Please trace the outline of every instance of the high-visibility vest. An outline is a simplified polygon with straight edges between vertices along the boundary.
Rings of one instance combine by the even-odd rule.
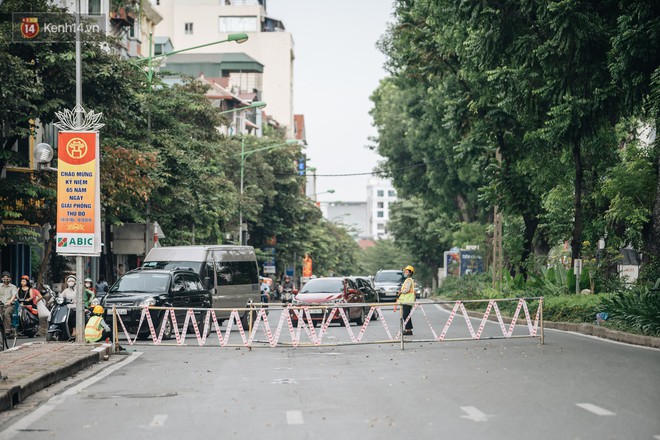
[[[88,342],[96,342],[100,340],[102,336],[103,332],[101,324],[102,318],[103,317],[95,315],[90,318],[85,328],[85,340]]]
[[[407,278],[404,282],[401,288],[399,296],[398,295],[397,303],[402,303],[411,304],[415,302],[414,280],[411,278]]]

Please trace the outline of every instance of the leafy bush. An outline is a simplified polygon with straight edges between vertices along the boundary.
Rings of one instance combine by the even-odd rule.
[[[564,295],[544,298],[544,305],[543,312],[544,320],[559,322],[582,322],[593,323],[595,320],[595,316],[599,309],[601,298],[599,295]]]
[[[630,291],[623,291],[601,299],[600,310],[609,314],[609,320],[630,328],[645,335],[654,336],[660,336],[660,292],[656,289],[642,288]]]
[[[482,291],[489,285],[490,275],[485,273],[484,273],[482,274],[474,274],[461,277],[448,277],[443,280],[442,284],[438,290],[438,294],[444,297],[452,299],[481,299]]]

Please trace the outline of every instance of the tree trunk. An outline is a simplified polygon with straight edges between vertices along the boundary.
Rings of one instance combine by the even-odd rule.
[[[50,257],[54,243],[56,229],[52,227],[49,230],[49,237],[46,241],[44,245],[44,255],[42,260],[40,266],[37,276],[35,289],[43,285],[44,275],[48,267],[50,261]]]
[[[533,254],[534,249],[533,245],[533,241],[538,227],[539,221],[538,215],[530,213],[523,213],[523,220],[525,225],[524,240],[521,263],[517,271],[522,274],[526,281],[527,278],[527,267],[526,263],[529,256]]]
[[[455,202],[458,210],[461,216],[463,222],[467,223],[470,221],[470,217],[468,211],[467,203],[462,195],[458,194],[455,198]]]
[[[573,235],[571,243],[572,253],[572,259],[574,260],[580,258],[582,242],[582,194],[583,172],[584,173],[581,155],[581,150],[579,141],[575,141],[572,149],[575,167],[574,198],[574,218]]]

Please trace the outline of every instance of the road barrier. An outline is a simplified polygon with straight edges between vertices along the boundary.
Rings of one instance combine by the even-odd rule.
[[[166,307],[121,307],[122,315],[115,306],[112,310],[114,329],[120,329],[129,345],[135,345],[138,340],[151,338],[154,345],[172,345],[163,343],[166,330],[169,324],[177,346],[186,345],[186,338],[191,326],[199,346],[206,346],[211,333],[215,329],[219,347],[329,346],[333,345],[400,343],[403,349],[406,342],[441,342],[492,339],[537,338],[544,344],[543,325],[543,297],[458,301],[431,301],[415,302],[407,319],[403,320],[402,307],[398,309],[398,331],[393,337],[383,311],[392,311],[397,306],[393,303],[353,304],[254,304],[248,308],[220,309],[191,309]],[[433,337],[424,339],[404,338],[402,330],[416,312],[422,314]],[[439,333],[424,307],[452,308]],[[133,333],[129,333],[122,317],[135,310],[140,310],[139,322]],[[347,341],[338,341],[337,332],[328,337],[328,326],[337,319],[347,332]],[[515,311],[507,326],[498,305],[507,302],[518,302]],[[350,324],[349,309],[360,307],[369,312],[359,314],[357,335]],[[489,321],[498,325],[502,335],[483,337],[484,328]],[[282,311],[274,332],[268,318],[269,312]],[[530,316],[528,302],[539,302],[534,319]],[[217,317],[219,313],[228,317],[224,333]],[[479,309],[481,303],[487,303],[486,310],[482,312],[474,311],[468,312],[465,304],[470,304],[472,309]],[[464,318],[466,327],[460,328],[454,321],[459,312]],[[376,332],[387,339],[363,339],[368,330],[375,336]],[[229,343],[235,327],[242,343]],[[453,323],[454,332],[468,331],[463,335],[447,336]],[[241,313],[249,316],[247,330],[241,321]],[[480,324],[475,332],[471,319],[480,319]],[[519,325],[521,310],[524,314],[525,325]],[[160,321],[156,326],[152,314],[160,315]],[[184,317],[180,330],[176,315]],[[118,344],[119,331],[114,331],[115,344]],[[266,339],[256,339],[259,334]],[[415,332],[421,327],[418,322]],[[496,322],[491,316],[495,312]],[[369,326],[372,321],[377,324]],[[284,336],[288,333],[289,340]],[[319,325],[318,332],[315,324]]]

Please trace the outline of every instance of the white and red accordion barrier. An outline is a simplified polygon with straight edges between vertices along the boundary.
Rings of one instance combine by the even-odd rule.
[[[171,320],[173,336],[178,347],[195,340],[200,347],[214,340],[210,331],[215,330],[219,347],[242,347],[315,346],[394,343],[413,342],[440,342],[489,339],[538,338],[543,344],[543,297],[458,301],[431,301],[415,302],[407,319],[417,316],[415,323],[415,333],[428,335],[425,339],[402,338],[402,330],[406,324],[395,304],[374,303],[358,306],[370,309],[364,316],[364,323],[360,326],[352,328],[348,316],[348,308],[357,306],[353,304],[285,305],[275,304],[256,304],[251,308],[221,309],[187,309],[148,307],[140,308],[141,314],[137,330],[132,335],[128,332],[120,314],[113,308],[115,339],[122,333],[130,346],[138,341],[138,333],[142,333],[142,337],[149,336],[152,344],[161,345],[168,320],[161,318],[159,325],[155,327],[151,312],[161,312]],[[515,312],[509,320],[504,318],[497,303],[517,301]],[[328,329],[333,320],[343,324],[345,338],[341,340],[342,331],[329,333]],[[448,318],[444,312],[439,320],[437,310],[431,318],[425,308],[434,307],[448,311],[450,305],[451,309]],[[484,303],[485,311],[467,311],[465,303]],[[219,323],[216,312],[230,313],[224,331]],[[323,312],[323,320],[317,321],[318,329],[312,322],[312,311],[318,312],[320,308]],[[281,311],[274,329],[268,317],[269,312]],[[246,329],[241,322],[241,314],[247,313],[253,318]],[[537,304],[535,317],[530,317],[529,302]],[[464,317],[465,326],[454,322],[458,313]],[[420,331],[425,327],[419,319],[421,313],[430,331],[431,338],[428,331]],[[232,333],[240,335],[240,343],[230,341]],[[177,321],[176,313],[185,314],[182,326]],[[385,317],[387,312],[397,319],[388,323]],[[484,331],[487,323],[492,324],[489,334],[485,336]],[[203,322],[198,323],[194,312],[203,315]],[[191,327],[196,339],[186,339]],[[472,320],[480,320],[476,332]],[[524,315],[524,324],[517,324],[521,320],[521,310]],[[390,325],[397,331],[393,337]],[[496,319],[492,318],[493,311]]]

